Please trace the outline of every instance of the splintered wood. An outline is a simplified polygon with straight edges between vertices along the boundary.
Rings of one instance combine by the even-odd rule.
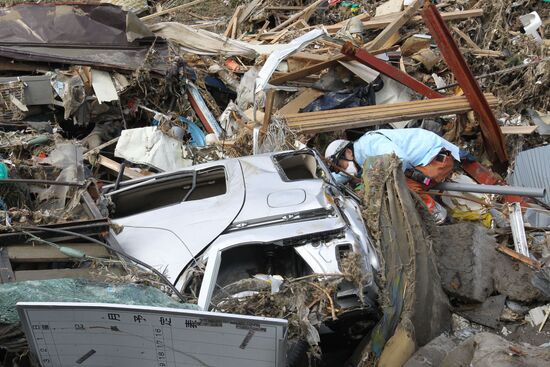
[[[465,113],[472,110],[465,96],[454,96],[437,99],[369,106],[325,111],[291,114],[286,115],[286,119],[289,127],[304,133],[312,133],[332,131],[370,126],[399,121],[432,117],[454,114]],[[496,106],[498,102],[497,98],[490,94],[486,94],[487,102],[492,106]]]

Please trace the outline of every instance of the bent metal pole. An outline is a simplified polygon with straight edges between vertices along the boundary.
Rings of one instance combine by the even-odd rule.
[[[443,182],[434,187],[434,189],[439,190],[462,192],[487,193],[487,194],[516,195],[528,197],[544,197],[547,191],[543,188],[522,187],[516,186],[491,185],[475,184],[471,184],[447,182]]]

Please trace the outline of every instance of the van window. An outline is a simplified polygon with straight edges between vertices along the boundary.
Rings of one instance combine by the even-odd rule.
[[[171,176],[159,177],[147,182],[128,187],[112,193],[110,196],[114,206],[114,213],[112,213],[114,218],[119,218],[187,201],[198,200],[222,195],[226,193],[226,175],[223,167],[215,167],[204,170],[184,172],[180,174]]]
[[[313,155],[305,153],[290,153],[288,154],[283,154],[279,155],[274,158],[280,169],[284,175],[283,179],[286,179],[290,181],[317,178],[316,170],[318,169],[315,157]]]

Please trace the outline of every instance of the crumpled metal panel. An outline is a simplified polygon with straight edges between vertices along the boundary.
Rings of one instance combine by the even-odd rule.
[[[550,164],[548,163],[550,160],[550,146],[544,146],[520,152],[516,157],[514,171],[508,180],[512,185],[517,186],[542,188],[546,188],[546,194],[540,200],[549,205],[550,205]]]
[[[142,65],[148,51],[153,43],[160,60],[168,53],[166,43],[161,40],[155,40],[154,34],[131,12],[126,12],[116,6],[108,4],[100,5],[91,5],[81,4],[66,5],[45,4],[41,5],[28,4],[0,9],[0,57],[18,60],[101,66],[126,70],[133,70]],[[165,72],[162,61],[151,67],[155,72]]]

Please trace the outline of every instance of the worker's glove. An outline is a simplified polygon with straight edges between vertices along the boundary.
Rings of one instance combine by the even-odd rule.
[[[432,179],[429,177],[425,175],[420,171],[414,168],[409,168],[405,170],[405,176],[413,180],[423,184],[426,186],[428,186],[432,183]]]

